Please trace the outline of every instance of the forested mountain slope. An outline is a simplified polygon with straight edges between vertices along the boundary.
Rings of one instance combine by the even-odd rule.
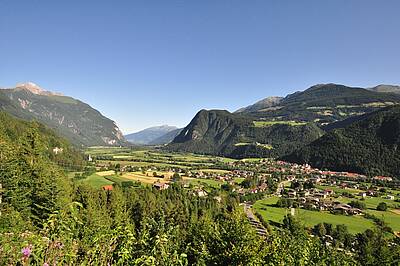
[[[287,96],[271,107],[260,110],[246,112],[249,114],[256,117],[269,120],[276,119],[281,120],[312,121],[319,125],[323,125],[348,118],[377,110],[380,108],[400,103],[400,95],[392,93],[384,93],[376,87],[376,91],[368,89],[347,86],[336,84],[319,84],[300,92],[296,92]]]
[[[285,124],[278,123],[266,124],[260,121],[255,121],[252,117],[239,114],[233,114],[223,110],[201,110],[193,119],[167,147],[170,150],[202,153],[220,155],[238,158],[268,156],[272,157],[279,156],[290,152],[299,147],[305,143],[309,143],[322,135],[323,131],[314,124],[310,123],[299,124],[283,123]]]
[[[283,159],[291,162],[304,163],[308,163],[314,167],[325,169],[330,169],[340,171],[348,171],[368,174],[371,175],[388,175],[400,177],[400,106],[396,106],[388,107],[363,116],[357,121],[343,128],[334,129],[319,139],[283,158]]]
[[[73,143],[77,145],[91,146],[96,145],[121,145],[126,143],[122,134],[115,122],[105,117],[98,111],[87,104],[73,98],[61,95],[57,93],[49,92],[32,83],[23,83],[14,88],[0,90],[0,110],[4,111],[24,120],[36,120],[55,130],[59,134],[67,138]]]
[[[15,150],[19,148],[25,137],[32,134],[36,136],[40,145],[44,150],[44,152],[49,159],[63,167],[73,168],[82,167],[84,163],[83,154],[75,148],[65,139],[59,136],[52,130],[40,123],[24,121],[16,118],[4,112],[0,112],[0,138],[3,144],[3,145],[0,149],[7,147],[5,146],[11,147]]]

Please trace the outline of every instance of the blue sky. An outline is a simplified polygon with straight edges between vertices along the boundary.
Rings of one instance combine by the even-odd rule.
[[[150,126],[165,124],[185,126],[198,110],[215,108],[233,111],[268,96],[283,96],[297,90],[302,90],[314,84],[331,82],[357,86],[373,86],[377,84],[400,84],[400,21],[398,17],[400,1],[368,1],[362,0],[306,1],[263,1],[208,0],[196,1],[151,0],[141,1],[17,0],[0,0],[0,87],[10,87],[21,81],[32,81],[47,89],[58,91],[85,101],[115,121],[126,134]]]

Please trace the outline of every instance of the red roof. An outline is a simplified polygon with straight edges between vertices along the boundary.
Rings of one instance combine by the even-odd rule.
[[[110,191],[113,190],[113,185],[106,185],[101,188],[104,190]]]

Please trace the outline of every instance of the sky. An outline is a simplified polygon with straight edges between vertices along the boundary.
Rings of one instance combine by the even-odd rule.
[[[338,0],[334,1],[262,0],[257,1],[215,0],[188,1],[162,0],[125,1],[77,0],[0,0],[0,87],[12,87],[18,82],[31,81],[48,90],[61,92],[86,102],[117,123],[124,133],[131,133],[147,127],[166,124],[184,127],[200,109],[223,109],[234,111],[269,96],[282,96],[322,83],[338,83],[352,86],[369,87],[379,84],[400,84],[400,1]]]

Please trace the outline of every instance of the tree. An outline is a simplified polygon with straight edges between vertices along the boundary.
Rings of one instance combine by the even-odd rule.
[[[380,202],[377,206],[377,210],[380,211],[386,211],[388,208],[386,203],[384,202]]]
[[[326,235],[327,231],[323,223],[320,223],[314,226],[314,234],[315,234],[321,237]]]
[[[183,180],[182,179],[182,178],[179,173],[175,172],[172,177],[172,180],[175,182]]]
[[[352,201],[348,204],[354,208],[362,209],[366,209],[366,203],[361,201]]]

